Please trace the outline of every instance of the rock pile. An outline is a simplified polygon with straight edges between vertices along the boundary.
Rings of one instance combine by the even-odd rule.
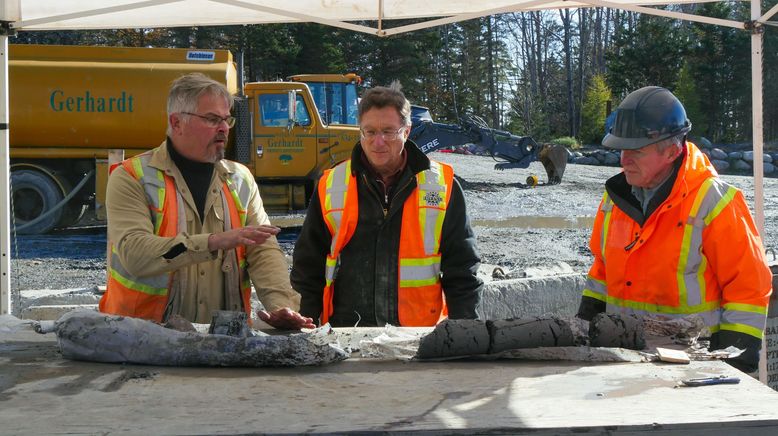
[[[737,146],[725,146],[719,147],[701,145],[701,149],[708,157],[713,165],[720,174],[751,174],[753,170],[754,153],[750,150],[736,150]],[[568,159],[568,163],[588,165],[611,166],[620,166],[620,152],[599,148],[597,149],[571,152]],[[763,153],[763,171],[766,176],[778,177],[778,151],[766,150]]]

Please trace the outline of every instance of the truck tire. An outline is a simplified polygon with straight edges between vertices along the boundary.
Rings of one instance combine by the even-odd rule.
[[[12,170],[11,179],[13,217],[12,230],[19,234],[42,234],[50,231],[60,222],[64,207],[30,227],[17,231],[15,229],[49,211],[61,202],[64,196],[60,188],[52,178],[42,172],[30,169]]]

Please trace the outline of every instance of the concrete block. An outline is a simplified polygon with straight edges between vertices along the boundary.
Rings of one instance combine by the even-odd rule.
[[[478,313],[480,319],[488,320],[511,319],[539,316],[574,316],[577,312],[581,296],[581,292],[585,286],[585,274],[572,274],[548,277],[528,278],[494,281],[485,284],[480,307]]]

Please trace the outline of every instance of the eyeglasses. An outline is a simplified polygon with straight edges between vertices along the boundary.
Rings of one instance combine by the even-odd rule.
[[[231,128],[235,125],[236,118],[232,116],[221,117],[215,114],[201,115],[195,113],[187,112],[180,112],[183,114],[195,116],[204,120],[206,124],[210,127],[215,127],[219,126],[222,122],[226,122],[227,126]]]
[[[404,126],[395,131],[393,130],[386,130],[379,132],[374,130],[370,130],[360,129],[361,138],[367,140],[374,140],[377,136],[381,136],[385,141],[394,141],[400,139],[402,139],[403,131],[407,126]]]

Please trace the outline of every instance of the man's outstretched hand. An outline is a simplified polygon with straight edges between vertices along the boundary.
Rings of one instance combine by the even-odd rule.
[[[304,328],[316,328],[312,318],[305,317],[294,311],[286,307],[270,312],[263,310],[259,310],[257,314],[261,320],[278,329],[297,330]]]

